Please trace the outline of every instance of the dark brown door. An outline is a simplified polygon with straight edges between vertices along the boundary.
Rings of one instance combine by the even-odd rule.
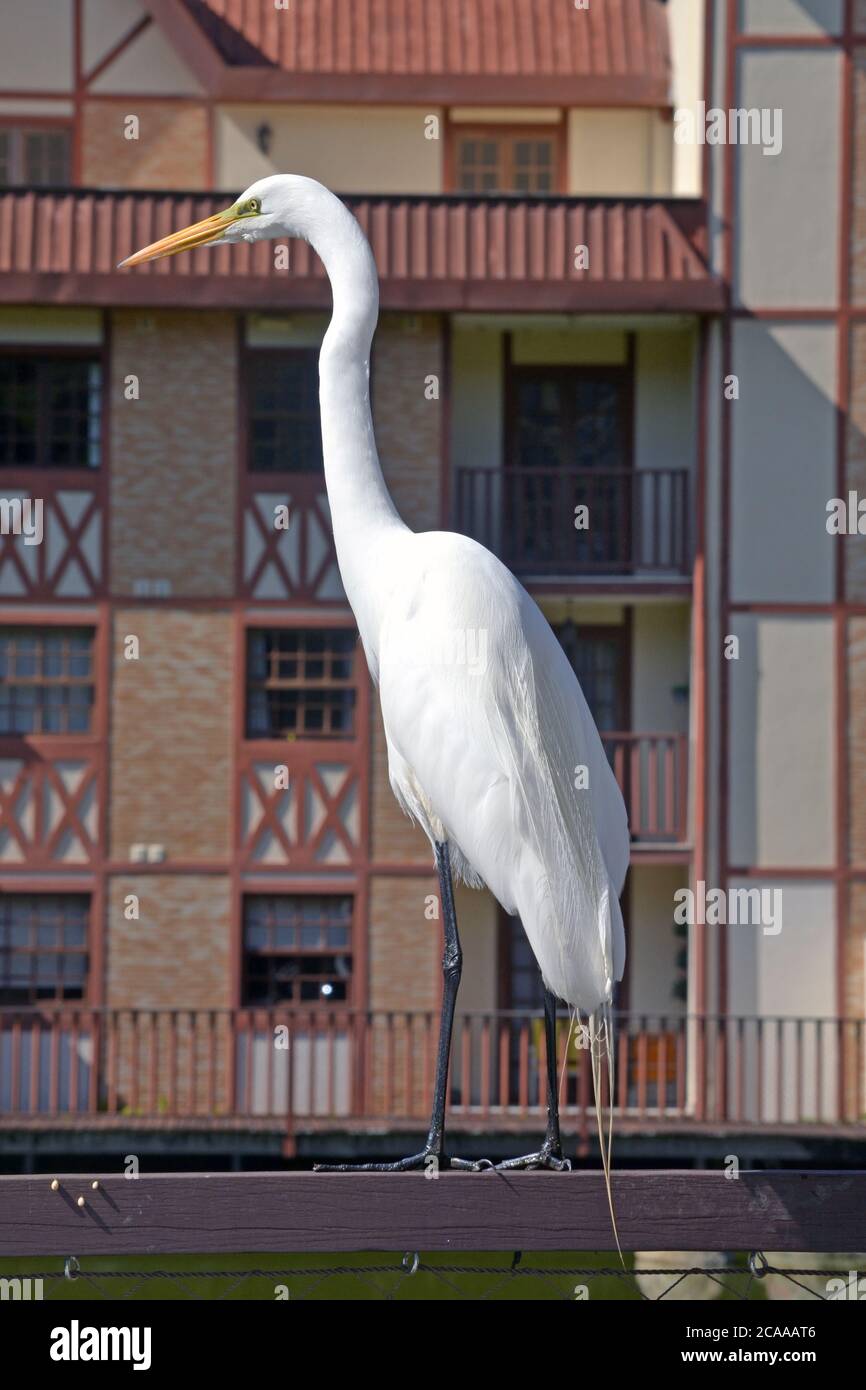
[[[507,562],[524,572],[620,572],[629,567],[631,554],[632,424],[632,373],[630,367],[512,366],[509,379],[505,484],[505,538]],[[576,507],[585,505],[589,510],[589,529],[575,529]]]
[[[629,624],[614,626],[577,625],[567,622],[553,629],[578,679],[600,733],[625,732],[630,725],[629,672]]]

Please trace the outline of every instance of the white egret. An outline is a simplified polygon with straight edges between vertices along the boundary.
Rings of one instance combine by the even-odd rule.
[[[501,562],[473,539],[449,532],[413,533],[399,517],[383,480],[374,437],[369,394],[370,349],[378,313],[378,277],[370,246],[347,207],[319,183],[301,176],[272,176],[257,181],[227,210],[148,246],[122,263],[130,266],[205,244],[296,237],[308,241],[324,263],[332,287],[333,312],[320,352],[320,403],[325,477],[341,579],[355,616],[372,678],[379,686],[391,786],[400,806],[422,827],[434,848],[444,922],[443,1002],[431,1125],[423,1152],[398,1162],[358,1165],[376,1171],[416,1169],[434,1159],[442,1166],[481,1167],[448,1157],[444,1145],[448,1058],[462,959],[452,889],[452,872],[474,887],[486,885],[508,913],[519,915],[544,979],[549,1123],[542,1149],[499,1166],[564,1168],[558,1116],[555,1015],[557,997],[590,1018],[591,1037],[605,1037],[610,1062],[609,1019],[614,983],[622,977],[626,949],[619,901],[630,855],[626,809],[578,681],[552,630],[532,598]],[[592,1052],[598,1104],[598,1066]]]

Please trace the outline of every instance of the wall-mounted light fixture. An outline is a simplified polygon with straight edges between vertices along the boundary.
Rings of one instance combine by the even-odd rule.
[[[266,122],[264,122],[256,128],[256,139],[258,147],[263,155],[268,156],[270,153],[273,137],[273,131],[271,126]]]

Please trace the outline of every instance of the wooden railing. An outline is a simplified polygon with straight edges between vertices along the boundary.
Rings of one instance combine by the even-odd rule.
[[[572,469],[463,467],[456,469],[456,526],[495,552],[517,573],[536,575],[687,573],[690,553],[689,476],[684,469]],[[575,509],[587,507],[587,526],[575,524],[584,520]]]
[[[647,844],[685,842],[687,835],[687,802],[688,740],[685,734],[675,734],[604,732],[601,737],[628,809],[631,838],[635,841]]]
[[[79,1125],[86,1116],[96,1124],[149,1121],[218,1124],[239,1118],[293,1129],[315,1122],[321,1129],[350,1120],[380,1127],[389,1120],[425,1122],[430,1102],[438,1022],[434,1012],[371,1012],[350,1009],[118,1010],[60,1007],[0,1009],[0,1125],[50,1118]],[[623,1014],[616,1019],[614,1091],[616,1113],[632,1122],[798,1127],[865,1125],[864,1052],[866,1022],[831,1018],[706,1017]],[[451,1124],[506,1121],[510,1128],[537,1129],[544,1109],[544,1031],[540,1014],[492,1011],[461,1014],[456,1023],[449,1088]],[[571,1035],[563,1018],[556,1036],[564,1123],[585,1133],[594,1123],[592,1076],[586,1036]]]

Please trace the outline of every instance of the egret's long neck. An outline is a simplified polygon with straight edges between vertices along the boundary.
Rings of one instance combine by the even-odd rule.
[[[320,399],[325,475],[337,554],[344,586],[366,642],[387,594],[381,590],[382,569],[377,564],[377,547],[388,537],[407,529],[398,515],[385,484],[377,453],[370,406],[370,350],[378,313],[378,281],[375,263],[369,246],[356,220],[335,196],[322,189],[306,236],[323,262],[333,290],[333,314],[320,353]]]

